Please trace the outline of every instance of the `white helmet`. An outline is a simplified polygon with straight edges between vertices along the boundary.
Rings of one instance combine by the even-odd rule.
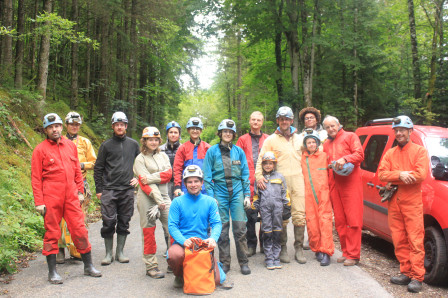
[[[183,182],[184,180],[190,177],[197,177],[203,180],[203,173],[200,167],[196,165],[190,165],[186,167],[183,173]]]
[[[67,114],[65,118],[65,123],[67,124],[71,124],[75,123],[82,124],[82,118],[80,114],[76,112],[72,111]]]
[[[124,112],[118,111],[112,115],[112,116],[111,120],[112,124],[119,122],[128,123],[128,121],[127,117]]]
[[[293,112],[291,108],[286,106],[283,106],[279,108],[276,114],[276,118],[283,117],[290,118],[288,119],[293,119],[294,117],[294,116]]]

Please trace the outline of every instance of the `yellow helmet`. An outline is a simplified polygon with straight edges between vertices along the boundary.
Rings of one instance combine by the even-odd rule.
[[[159,130],[155,127],[145,127],[142,133],[142,138],[150,138],[152,137],[159,138],[161,142],[162,140]]]

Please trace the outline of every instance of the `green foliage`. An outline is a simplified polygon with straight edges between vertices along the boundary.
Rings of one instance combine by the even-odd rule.
[[[63,39],[67,39],[73,43],[82,43],[91,44],[94,49],[98,49],[100,44],[96,41],[86,36],[84,32],[77,32],[73,29],[76,23],[67,19],[63,18],[56,13],[43,12],[35,19],[29,19],[33,22],[36,22],[39,26],[36,27],[34,34],[39,35],[51,34],[52,41],[55,45],[61,43]]]
[[[20,180],[22,175],[19,169],[14,167],[7,169],[0,170],[0,216],[2,220],[0,227],[0,272],[5,270],[11,273],[15,270],[17,257],[25,251],[29,252],[39,248],[42,242],[41,239],[44,233],[43,220],[34,210],[33,196],[29,186],[24,188],[23,181]]]

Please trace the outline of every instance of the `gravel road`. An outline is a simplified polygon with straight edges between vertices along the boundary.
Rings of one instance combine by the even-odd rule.
[[[97,297],[101,296],[120,297],[152,296],[165,297],[183,295],[182,290],[173,288],[172,284],[175,277],[168,273],[164,279],[154,280],[145,275],[145,267],[141,259],[142,247],[141,232],[138,219],[137,210],[131,221],[131,230],[125,250],[126,255],[130,257],[130,263],[122,264],[115,262],[109,266],[100,266],[100,261],[104,253],[104,246],[99,232],[101,225],[101,221],[90,225],[89,229],[93,258],[96,268],[102,271],[104,277],[96,278],[84,276],[82,262],[67,260],[66,264],[58,265],[58,271],[64,280],[64,285],[52,285],[48,283],[47,278],[48,273],[45,257],[39,253],[36,259],[29,262],[29,267],[14,275],[9,284],[0,284],[0,293],[9,297]],[[283,269],[270,271],[264,268],[264,255],[258,253],[250,259],[251,275],[244,276],[239,272],[234,245],[232,238],[232,256],[233,260],[231,270],[228,275],[228,280],[234,284],[234,288],[230,290],[217,289],[212,296],[219,297],[260,297],[264,296],[289,297],[391,297],[390,293],[368,273],[361,269],[365,266],[346,267],[336,263],[336,258],[342,254],[338,250],[333,257],[331,265],[327,267],[321,267],[311,251],[306,251],[307,262],[304,266],[294,262],[284,265]],[[156,231],[156,238],[159,245],[157,251],[160,269],[166,271],[166,262],[162,256],[165,247],[162,230],[159,226]],[[288,245],[289,255],[293,258],[293,231],[291,223],[288,230],[289,238]]]

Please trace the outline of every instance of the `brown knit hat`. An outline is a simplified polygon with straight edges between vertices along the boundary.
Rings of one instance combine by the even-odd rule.
[[[318,124],[319,123],[321,122],[321,115],[319,110],[313,107],[305,107],[307,108],[303,108],[299,113],[299,118],[300,118],[302,122],[304,122],[304,118],[306,114],[311,113],[315,115]]]

